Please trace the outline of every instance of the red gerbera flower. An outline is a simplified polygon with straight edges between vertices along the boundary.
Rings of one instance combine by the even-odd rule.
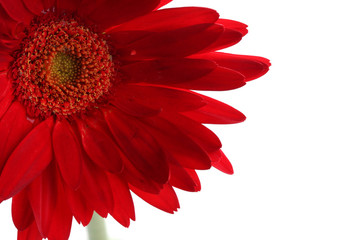
[[[153,206],[170,213],[174,212],[179,206],[173,187],[189,191],[200,191],[200,183],[195,170],[214,167],[230,175],[233,171],[231,164],[222,152],[220,140],[202,123],[227,124],[240,122],[245,119],[243,114],[225,104],[190,90],[228,90],[243,86],[245,82],[257,78],[266,73],[270,64],[268,60],[260,57],[235,55],[213,52],[237,43],[247,32],[245,24],[229,20],[220,19],[216,11],[206,8],[190,7],[156,10],[170,1],[164,0],[0,0],[0,201],[11,198],[13,221],[18,230],[18,239],[45,239],[68,240],[73,216],[81,224],[88,225],[94,210],[104,218],[109,214],[124,226],[128,226],[131,219],[136,219],[130,190]]]

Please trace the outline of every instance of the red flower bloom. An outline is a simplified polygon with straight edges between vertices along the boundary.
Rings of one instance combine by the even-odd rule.
[[[202,123],[227,124],[240,122],[245,119],[244,115],[228,105],[190,90],[228,90],[243,86],[245,82],[257,78],[266,73],[270,64],[268,60],[260,57],[236,55],[214,52],[237,43],[247,33],[246,25],[235,21],[220,19],[216,11],[206,8],[190,7],[156,10],[170,1],[165,0],[0,0],[0,201],[13,197],[12,207],[13,221],[18,230],[18,239],[68,239],[73,216],[80,223],[88,225],[94,210],[104,217],[110,214],[120,223],[126,227],[135,216],[130,190],[153,206],[170,213],[176,211],[179,206],[173,187],[189,191],[200,191],[200,183],[195,170],[214,167],[230,175],[233,171],[231,164],[222,152],[220,140]]]

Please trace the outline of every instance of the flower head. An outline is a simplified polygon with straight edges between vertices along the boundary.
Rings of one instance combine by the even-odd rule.
[[[12,198],[13,221],[18,230],[18,239],[68,239],[73,217],[80,223],[87,226],[94,211],[105,218],[109,213],[122,225],[129,226],[130,219],[136,220],[130,191],[161,210],[172,213],[179,207],[174,187],[188,191],[200,191],[200,183],[195,170],[208,169],[212,166],[228,174],[233,172],[231,164],[221,150],[221,142],[203,123],[222,124],[236,123],[245,120],[244,115],[230,106],[191,90],[229,90],[243,86],[247,81],[257,78],[266,73],[270,64],[268,60],[260,57],[228,54],[214,51],[236,44],[247,32],[245,24],[220,18],[215,11],[207,8],[191,7],[157,10],[170,1],[166,0],[1,0],[0,8],[0,201]]]

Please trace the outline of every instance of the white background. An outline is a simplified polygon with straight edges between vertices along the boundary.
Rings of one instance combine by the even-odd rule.
[[[169,6],[203,6],[216,9],[223,17],[237,20],[248,24],[249,33],[237,46],[227,50],[234,53],[264,56],[271,59],[272,67],[268,74],[238,90],[212,94],[210,95],[231,104],[246,114],[248,118],[243,124],[210,127],[222,138],[224,151],[233,163],[235,174],[231,176],[223,174],[214,169],[200,173],[202,188],[201,193],[189,193],[177,190],[182,209],[173,215],[162,212],[135,198],[137,219],[127,230],[112,220],[108,220],[108,231],[112,238],[119,240],[191,240],[195,239],[258,240],[304,240],[356,240],[360,239],[360,109],[359,65],[360,47],[359,26],[360,22],[357,1],[311,0],[177,0]],[[9,201],[0,205],[1,234],[6,239],[16,239],[16,232],[11,222]],[[86,239],[86,230],[75,223],[70,240]]]

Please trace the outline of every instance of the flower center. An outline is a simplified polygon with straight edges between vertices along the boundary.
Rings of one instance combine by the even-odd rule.
[[[71,53],[62,52],[58,52],[54,58],[51,65],[51,68],[50,72],[51,72],[50,78],[54,79],[60,82],[61,83],[71,82],[75,81],[81,77],[81,61],[76,56],[71,54]]]
[[[114,69],[111,56],[106,41],[100,36],[74,19],[66,16],[61,18],[56,17],[48,13],[33,22],[26,31],[27,37],[22,41],[21,48],[15,54],[15,60],[12,65],[12,72],[15,88],[15,94],[20,101],[24,103],[33,115],[46,117],[51,115],[62,116],[68,116],[73,114],[82,112],[90,107],[94,107],[104,96],[108,92],[114,73]]]

